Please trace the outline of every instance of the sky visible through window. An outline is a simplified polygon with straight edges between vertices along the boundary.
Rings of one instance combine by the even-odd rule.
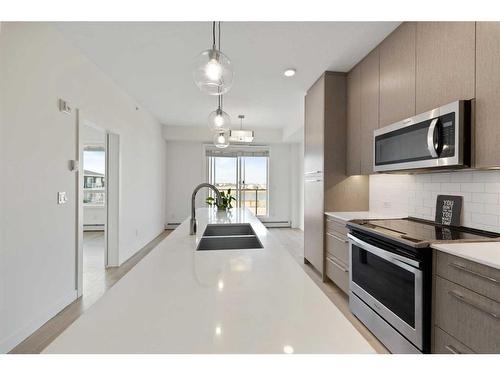
[[[96,172],[101,174],[105,174],[105,151],[84,151],[83,156],[83,161],[84,169],[90,171]]]
[[[245,184],[256,184],[264,186],[266,185],[267,175],[266,165],[267,161],[265,157],[245,157],[245,177],[244,175]],[[236,167],[237,159],[228,157],[216,157],[215,163],[216,177],[216,183],[231,183],[236,184]]]

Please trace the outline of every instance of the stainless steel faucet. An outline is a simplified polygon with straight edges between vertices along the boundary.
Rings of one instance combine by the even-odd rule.
[[[195,210],[195,200],[197,192],[202,188],[205,187],[212,189],[215,192],[216,196],[216,205],[218,205],[221,201],[221,196],[219,191],[214,185],[207,183],[203,183],[196,186],[192,194],[191,207],[190,233],[190,235],[194,235],[196,232],[197,228],[197,224]]]

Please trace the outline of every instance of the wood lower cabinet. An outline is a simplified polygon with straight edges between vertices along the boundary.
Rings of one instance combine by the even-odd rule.
[[[451,353],[456,354],[473,352],[478,353],[500,353],[500,286],[499,270],[454,256],[436,251],[433,281],[434,286],[433,301],[433,353]]]
[[[500,22],[477,22],[476,31],[476,89],[475,118],[475,166],[478,168],[485,168],[493,166],[500,166],[500,128],[499,124],[500,110]]]
[[[475,98],[475,22],[418,22],[416,28],[416,113],[422,113],[456,100]]]
[[[360,138],[360,174],[367,175],[373,173],[373,159],[374,149],[373,134],[379,125],[379,49],[375,48],[360,64],[361,91],[360,96],[361,107],[360,126],[361,131]]]
[[[360,144],[361,130],[361,74],[360,67],[356,66],[347,74],[347,135],[346,172],[348,176],[358,175],[361,174],[361,148]]]
[[[379,120],[379,128],[415,115],[415,86],[416,78],[415,74],[416,64],[415,58],[416,48],[416,22],[406,22],[401,25],[382,42],[379,48],[380,62],[380,97]]]
[[[349,293],[349,266],[350,262],[349,257],[349,248],[347,235],[348,231],[346,227],[346,222],[338,220],[326,215],[325,220],[325,268],[326,276],[342,290],[347,294]]]

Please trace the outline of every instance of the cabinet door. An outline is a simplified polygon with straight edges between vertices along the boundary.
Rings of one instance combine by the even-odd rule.
[[[305,139],[304,145],[305,149],[304,162],[304,171],[307,175],[319,172],[323,174],[324,152],[324,99],[325,81],[323,75],[308,91],[305,98],[305,131],[304,135]]]
[[[349,72],[347,78],[347,144],[346,171],[348,176],[357,175],[361,173],[360,135],[360,121],[361,101],[360,97],[361,85],[360,69],[358,65]]]
[[[417,26],[416,43],[416,112],[421,113],[459,99],[470,99],[474,97],[475,89],[475,22],[418,22]]]
[[[500,143],[500,128],[499,124],[500,108],[500,22],[478,22],[476,30],[477,34],[476,49],[476,108],[475,112],[476,116],[475,131],[475,163],[477,168],[496,166],[500,166],[500,150],[498,146]]]
[[[412,22],[405,22],[400,26],[383,41],[379,47],[380,61],[380,103],[379,126],[382,127],[415,115],[415,75],[416,23]]]
[[[360,64],[361,88],[360,98],[361,102],[361,115],[360,124],[361,133],[360,137],[361,141],[360,145],[361,161],[361,174],[366,175],[373,173],[373,156],[374,152],[373,139],[373,131],[378,128],[379,120],[379,49],[377,48],[369,53]]]

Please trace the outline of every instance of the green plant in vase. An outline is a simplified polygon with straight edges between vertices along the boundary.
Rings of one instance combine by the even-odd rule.
[[[214,197],[207,197],[206,200],[207,205],[212,206],[217,206],[218,210],[228,210],[232,208],[233,208],[232,203],[232,201],[236,201],[236,198],[232,195],[231,194],[231,189],[226,190],[228,192],[220,191],[221,199],[218,203]]]

